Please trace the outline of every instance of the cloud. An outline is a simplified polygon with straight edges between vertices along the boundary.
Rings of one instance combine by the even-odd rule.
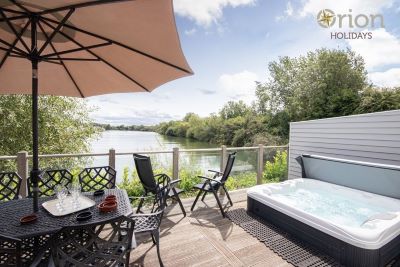
[[[369,74],[369,77],[373,84],[382,87],[399,87],[400,85],[400,68],[393,68],[383,72],[374,72]]]
[[[206,95],[212,95],[217,93],[217,92],[216,90],[208,89],[198,89],[200,92]]]
[[[400,40],[395,36],[388,32],[383,28],[375,30],[371,30],[373,39],[363,40],[359,39],[355,40],[348,40],[348,44],[350,45],[351,49],[362,56],[365,60],[366,65],[367,69],[373,69],[377,67],[394,64],[400,64]]]
[[[235,100],[240,99],[248,103],[249,103],[254,99],[255,93],[255,83],[258,79],[258,75],[249,71],[245,70],[239,73],[231,74],[224,74],[219,77],[218,82],[220,87],[230,98]]]
[[[195,28],[193,28],[189,30],[185,30],[184,33],[189,36],[190,36],[194,35],[197,31],[197,29]]]
[[[396,0],[340,0],[332,1],[310,0],[305,1],[303,6],[300,10],[300,15],[303,16],[311,15],[315,16],[320,10],[325,9],[330,9],[337,13],[348,13],[351,8],[353,13],[374,13],[379,12],[385,8],[390,8]]]
[[[104,123],[114,125],[122,125],[120,124],[129,125],[154,125],[163,122],[178,119],[178,117],[164,113],[159,112],[156,110],[136,110],[130,109],[125,112],[117,111],[118,112],[113,112],[109,110],[103,110],[92,115],[92,117],[96,122],[100,123]]]
[[[177,14],[181,16],[186,17],[194,21],[199,25],[204,27],[208,27],[213,23],[217,23],[223,16],[223,9],[227,7],[233,7],[233,8],[241,6],[254,5],[257,0],[174,0],[174,9]]]
[[[283,15],[279,16],[277,16],[276,15],[275,20],[279,22],[280,21],[286,20],[288,17],[292,17],[294,14],[294,9],[290,1],[288,3],[287,1],[286,8]]]

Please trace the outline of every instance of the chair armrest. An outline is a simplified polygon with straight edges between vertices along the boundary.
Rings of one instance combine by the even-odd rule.
[[[133,214],[129,216],[129,217],[133,219],[143,217],[153,217],[158,215],[164,211],[162,210],[152,213],[148,213],[134,214]]]
[[[214,170],[208,170],[208,172],[213,172],[214,173],[221,174],[222,176],[223,172],[218,171]]]
[[[136,199],[143,199],[154,198],[154,197],[153,195],[150,195],[146,196],[141,196],[137,197],[129,196],[128,197],[130,201],[131,202]]]
[[[180,182],[181,182],[181,179],[176,179],[171,181],[170,182],[170,186],[173,187]]]
[[[207,180],[207,182],[215,182],[219,184],[222,184],[220,181],[215,179],[203,176],[198,176],[199,178]]]

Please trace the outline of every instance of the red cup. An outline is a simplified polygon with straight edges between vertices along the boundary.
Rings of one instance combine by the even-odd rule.
[[[37,220],[37,218],[38,218],[36,214],[31,214],[26,216],[25,216],[20,219],[20,223],[23,224],[28,224],[33,222]]]
[[[108,195],[107,197],[106,195],[105,201],[116,201],[116,199],[117,199],[115,195]]]
[[[114,211],[117,207],[117,202],[112,200],[107,200],[109,201],[104,201],[99,204],[98,207],[101,212],[109,212]]]

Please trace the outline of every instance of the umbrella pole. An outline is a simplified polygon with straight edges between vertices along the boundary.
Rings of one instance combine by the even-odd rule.
[[[37,31],[36,27],[37,21],[37,17],[33,17],[31,24],[31,49],[32,77],[32,127],[33,147],[33,151],[31,177],[32,184],[33,190],[33,211],[37,213],[39,209],[38,204],[38,190],[39,192],[38,184],[40,171],[39,168],[39,159],[38,155],[39,151],[38,144],[38,123],[39,125],[38,116],[38,68],[37,35]]]

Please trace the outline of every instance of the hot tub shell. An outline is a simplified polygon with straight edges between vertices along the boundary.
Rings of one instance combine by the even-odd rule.
[[[317,248],[346,266],[385,266],[400,255],[400,235],[398,234],[387,243],[382,246],[369,246],[355,245],[344,241],[334,236],[331,232],[318,229],[306,220],[302,220],[299,216],[287,215],[291,213],[275,205],[267,203],[258,197],[249,193],[247,200],[247,207],[248,211],[275,225],[307,243]],[[400,167],[345,160],[309,155],[304,155],[298,160],[302,166],[303,176],[325,182],[332,183],[335,175],[342,175],[337,184],[343,186],[347,183],[349,188],[377,194],[395,199],[400,199]],[[375,176],[375,179],[381,179],[381,185],[377,187],[377,182],[370,183],[369,179],[372,179],[371,174]],[[360,181],[363,179],[364,183],[358,186],[354,179]],[[343,165],[349,176],[343,174]],[[396,228],[395,231],[397,234],[400,229]],[[390,184],[390,188],[384,189]],[[352,181],[351,175],[355,177]]]

